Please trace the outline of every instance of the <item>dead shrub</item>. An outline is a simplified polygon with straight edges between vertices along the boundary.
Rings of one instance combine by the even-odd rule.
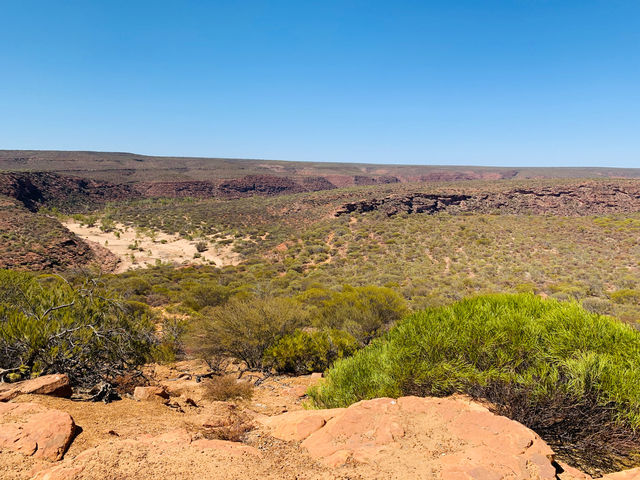
[[[111,382],[114,386],[116,391],[119,395],[123,395],[127,394],[132,395],[136,387],[141,386],[148,386],[150,381],[139,371],[130,371],[114,377]]]
[[[483,387],[475,386],[469,393],[477,399],[491,402],[493,412],[506,416],[523,424],[535,431],[550,445],[561,459],[592,475],[599,475],[603,472],[616,471],[637,466],[637,452],[639,435],[631,429],[613,420],[614,405],[600,405],[594,397],[586,396],[580,399],[565,393],[559,392],[554,396],[543,401],[534,401],[531,390],[500,382],[495,382]]]
[[[225,375],[227,376],[214,377],[204,382],[204,388],[205,392],[203,398],[212,401],[226,401],[240,399],[250,400],[253,395],[253,387],[250,383],[237,381],[232,375]]]

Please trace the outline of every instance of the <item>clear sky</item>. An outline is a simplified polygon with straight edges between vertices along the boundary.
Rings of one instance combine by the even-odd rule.
[[[245,0],[175,1],[109,0],[58,1],[0,0],[0,148],[127,151],[145,154],[392,163],[570,166],[591,165],[640,167],[640,2],[636,0],[465,0],[419,1]]]

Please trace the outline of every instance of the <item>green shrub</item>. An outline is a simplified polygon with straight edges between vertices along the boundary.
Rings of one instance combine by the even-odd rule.
[[[342,407],[363,399],[410,394],[442,396],[459,392],[490,400],[499,412],[512,417],[537,431],[561,453],[579,465],[611,468],[610,459],[638,447],[635,431],[640,427],[640,334],[632,328],[611,318],[587,312],[577,303],[545,300],[530,294],[492,295],[463,300],[447,307],[430,309],[413,315],[401,322],[387,334],[350,358],[336,362],[327,375],[327,381],[311,390],[310,395],[315,405],[321,407]]]
[[[75,385],[91,386],[100,381],[107,381],[145,362],[156,341],[153,331],[153,326],[145,312],[147,307],[140,309],[136,305],[120,301],[90,280],[76,289],[60,277],[50,276],[36,277],[22,273],[0,270],[0,368],[19,370],[25,377],[53,373],[67,373]]]
[[[640,291],[631,289],[622,289],[614,292],[610,294],[610,298],[614,303],[623,304],[636,304],[640,303]]]
[[[168,317],[163,320],[161,332],[158,345],[153,349],[152,356],[153,360],[160,363],[164,363],[176,361],[184,352],[183,338],[187,330],[187,322],[183,319],[179,317]]]
[[[297,330],[294,334],[286,336],[281,339],[266,352],[266,363],[273,366],[279,373],[307,374],[313,372],[321,372],[328,368],[335,360],[352,355],[358,348],[358,343],[348,332],[332,329],[312,331]]]
[[[390,288],[373,286],[353,287],[348,285],[343,287],[342,291],[333,294],[330,299],[324,301],[318,313],[317,324],[322,327],[345,330],[355,337],[364,346],[385,331],[408,312],[404,298],[399,294]]]
[[[143,296],[149,294],[151,291],[151,284],[145,279],[138,276],[133,276],[126,278],[117,283],[117,289],[124,297],[139,296]]]
[[[209,315],[198,323],[192,337],[195,350],[202,356],[207,359],[223,356],[232,356],[245,362],[248,368],[253,369],[263,368],[263,361],[266,351],[280,339],[307,324],[308,314],[298,302],[287,298],[253,298],[243,299],[233,298],[227,304],[209,310]]]
[[[198,311],[205,307],[213,307],[221,305],[226,302],[230,295],[229,289],[214,282],[208,282],[203,284],[198,285],[191,289],[185,301],[183,301],[183,305],[196,311]]]
[[[112,219],[107,217],[104,217],[100,219],[100,230],[104,232],[112,232],[115,228],[115,223]]]
[[[587,297],[582,300],[581,304],[584,309],[590,312],[600,314],[607,315],[612,313],[612,305],[608,300],[596,297]]]

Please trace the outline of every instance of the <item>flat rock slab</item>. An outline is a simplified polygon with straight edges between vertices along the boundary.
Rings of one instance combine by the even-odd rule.
[[[421,473],[416,478],[430,478],[446,480],[459,480],[516,478],[524,480],[556,480],[556,469],[553,464],[553,451],[537,434],[520,424],[507,418],[493,414],[485,407],[461,397],[436,398],[403,397],[398,399],[384,398],[362,401],[343,409],[297,411],[262,420],[271,430],[272,436],[284,440],[299,440],[311,456],[329,466],[335,467],[350,462],[369,464],[394,472],[394,465]]]
[[[47,395],[66,398],[70,397],[72,393],[69,378],[66,374],[55,374],[51,375],[44,375],[36,378],[14,383],[10,383],[0,384],[0,402],[8,401],[22,394],[34,394]]]
[[[84,451],[75,457],[36,473],[32,480],[72,480],[78,478],[182,478],[184,474],[193,477],[194,464],[199,469],[211,469],[208,475],[199,478],[241,478],[239,474],[234,472],[241,472],[249,465],[260,463],[261,453],[251,446],[229,441],[202,439],[196,439],[185,429],[179,429],[156,436],[147,435],[136,439],[115,440]],[[153,472],[163,471],[167,476],[161,477]],[[224,466],[229,468],[229,477],[227,477]]]
[[[72,441],[75,430],[75,423],[69,414],[59,410],[49,409],[36,403],[0,403],[0,450],[11,450],[30,456],[55,461],[61,459]]]
[[[606,475],[601,480],[640,480],[640,468],[635,468],[627,470]]]

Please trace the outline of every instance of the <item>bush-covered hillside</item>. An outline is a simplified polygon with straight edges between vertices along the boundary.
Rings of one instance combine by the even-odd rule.
[[[18,270],[31,270],[62,271],[70,268],[88,265],[100,260],[89,245],[64,227],[55,219],[40,213],[31,212],[25,208],[16,200],[0,195],[0,268],[10,268]]]
[[[362,399],[410,394],[443,396],[461,392],[493,402],[497,410],[530,426],[576,464],[605,466],[638,447],[633,445],[640,422],[640,335],[636,330],[609,317],[588,312],[576,303],[542,299],[531,294],[503,295],[477,297],[460,301],[449,306],[429,309],[406,318],[384,336],[350,358],[338,361],[328,373],[326,382],[310,391],[314,405],[321,407],[346,406]]]

